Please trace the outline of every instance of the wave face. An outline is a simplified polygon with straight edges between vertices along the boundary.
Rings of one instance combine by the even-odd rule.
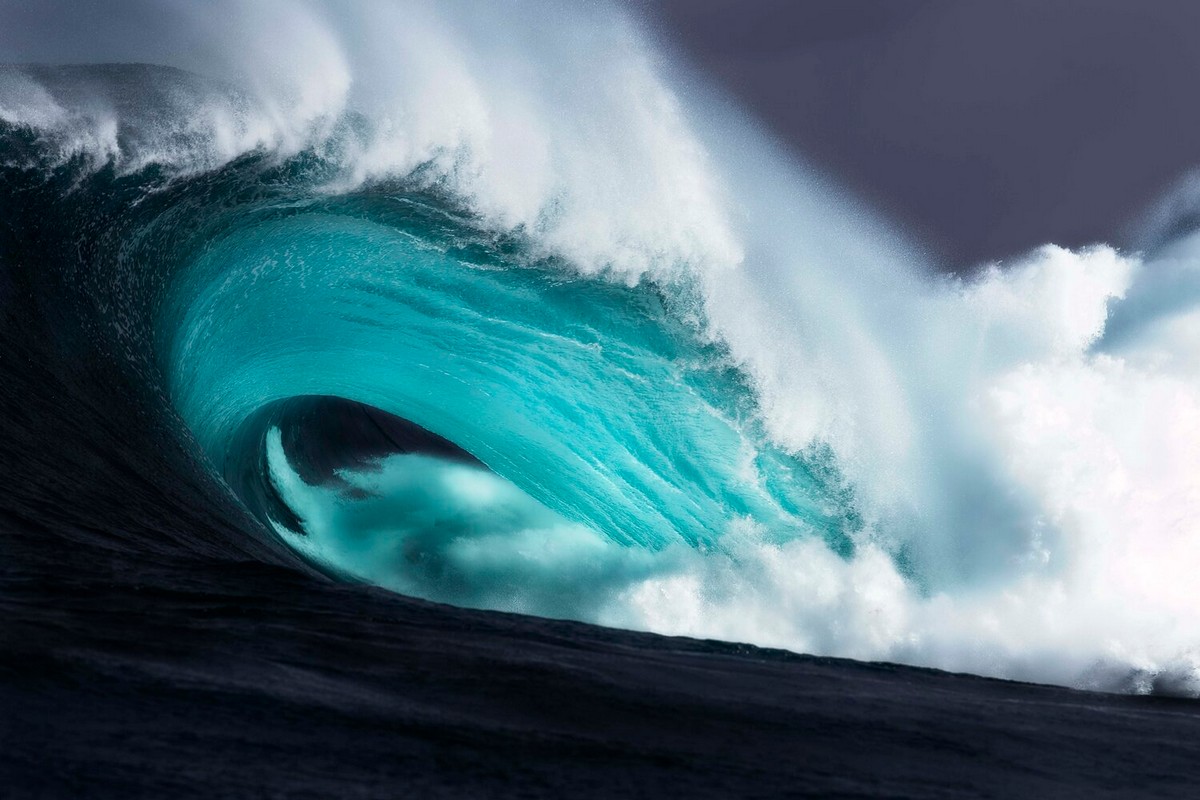
[[[1192,576],[1199,564],[1200,349],[1200,240],[1173,206],[1139,256],[1100,246],[1078,253],[1050,246],[966,280],[937,275],[900,233],[779,150],[768,137],[656,52],[637,22],[619,8],[363,3],[241,3],[149,5],[130,1],[78,16],[50,2],[34,10],[4,3],[0,56],[26,65],[0,67],[0,139],[6,233],[0,263],[47,275],[81,300],[60,324],[76,327],[155,398],[164,421],[261,523],[245,537],[289,547],[326,574],[455,604],[1119,691],[1200,691],[1200,644]]]

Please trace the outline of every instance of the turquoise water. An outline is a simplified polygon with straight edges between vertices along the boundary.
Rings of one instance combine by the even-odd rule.
[[[490,240],[426,198],[395,196],[293,205],[265,205],[242,216],[189,262],[176,280],[161,323],[168,330],[170,383],[177,409],[217,466],[243,456],[233,449],[265,441],[269,480],[303,529],[264,519],[313,562],[336,572],[427,598],[464,604],[583,618],[606,597],[674,566],[681,552],[720,552],[731,525],[755,527],[766,540],[780,543],[815,536],[848,556],[858,521],[829,454],[788,455],[765,442],[747,383],[723,348],[706,340],[686,287],[627,286],[602,278],[584,278],[521,256],[519,244]],[[482,467],[419,454],[396,455],[344,473],[328,486],[306,484],[289,464],[277,429],[249,440],[238,435],[250,419],[277,400],[329,395],[376,407],[442,436],[478,459]]]

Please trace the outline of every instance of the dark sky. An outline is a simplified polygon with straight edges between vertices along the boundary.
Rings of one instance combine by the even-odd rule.
[[[1123,242],[1136,218],[1186,171],[1200,165],[1200,0],[676,0],[663,0],[650,9],[687,57],[739,97],[745,105],[799,151],[912,231],[952,268],[1008,256],[1048,240],[1073,247],[1096,241]]]

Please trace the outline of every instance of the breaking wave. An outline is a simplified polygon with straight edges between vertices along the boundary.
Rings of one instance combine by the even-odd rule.
[[[962,279],[938,273],[904,235],[804,165],[658,49],[640,21],[621,8],[429,3],[128,3],[66,14],[60,4],[1,3],[0,86],[0,157],[5,234],[0,264],[55,273],[81,293],[76,323],[126,366],[268,532],[330,575],[449,603],[1111,690],[1195,694],[1200,688],[1200,641],[1193,576],[1200,564],[1200,244],[1186,190],[1165,206],[1136,253],[1101,245],[1075,253],[1051,245]]]

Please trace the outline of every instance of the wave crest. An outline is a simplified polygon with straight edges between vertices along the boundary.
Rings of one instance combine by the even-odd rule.
[[[40,6],[20,34],[0,32],[0,53],[7,61],[56,62],[54,47],[89,33],[88,59],[125,66],[5,67],[0,73],[0,111],[7,172],[39,171],[123,221],[113,233],[73,217],[61,225],[91,242],[112,273],[72,272],[95,287],[119,342],[135,335],[130,292],[152,307],[150,331],[172,403],[218,468],[237,448],[240,427],[277,401],[328,394],[394,413],[454,442],[518,491],[505,507],[543,532],[577,525],[563,561],[543,560],[556,588],[526,603],[497,600],[496,586],[533,583],[510,556],[546,549],[519,536],[454,552],[462,569],[446,599],[660,630],[1102,688],[1193,692],[1200,641],[1192,616],[1200,444],[1196,241],[1178,234],[1140,257],[1102,246],[1076,253],[1050,247],[963,281],[937,276],[905,237],[794,159],[656,52],[636,21],[618,9],[313,3],[178,4],[161,22],[161,37],[129,38],[143,3],[116,4],[103,20]],[[360,502],[299,487],[265,426],[252,439],[287,507]],[[343,478],[361,493],[387,494],[408,480],[382,461],[373,476]],[[44,26],[67,17],[80,27],[68,35]]]

